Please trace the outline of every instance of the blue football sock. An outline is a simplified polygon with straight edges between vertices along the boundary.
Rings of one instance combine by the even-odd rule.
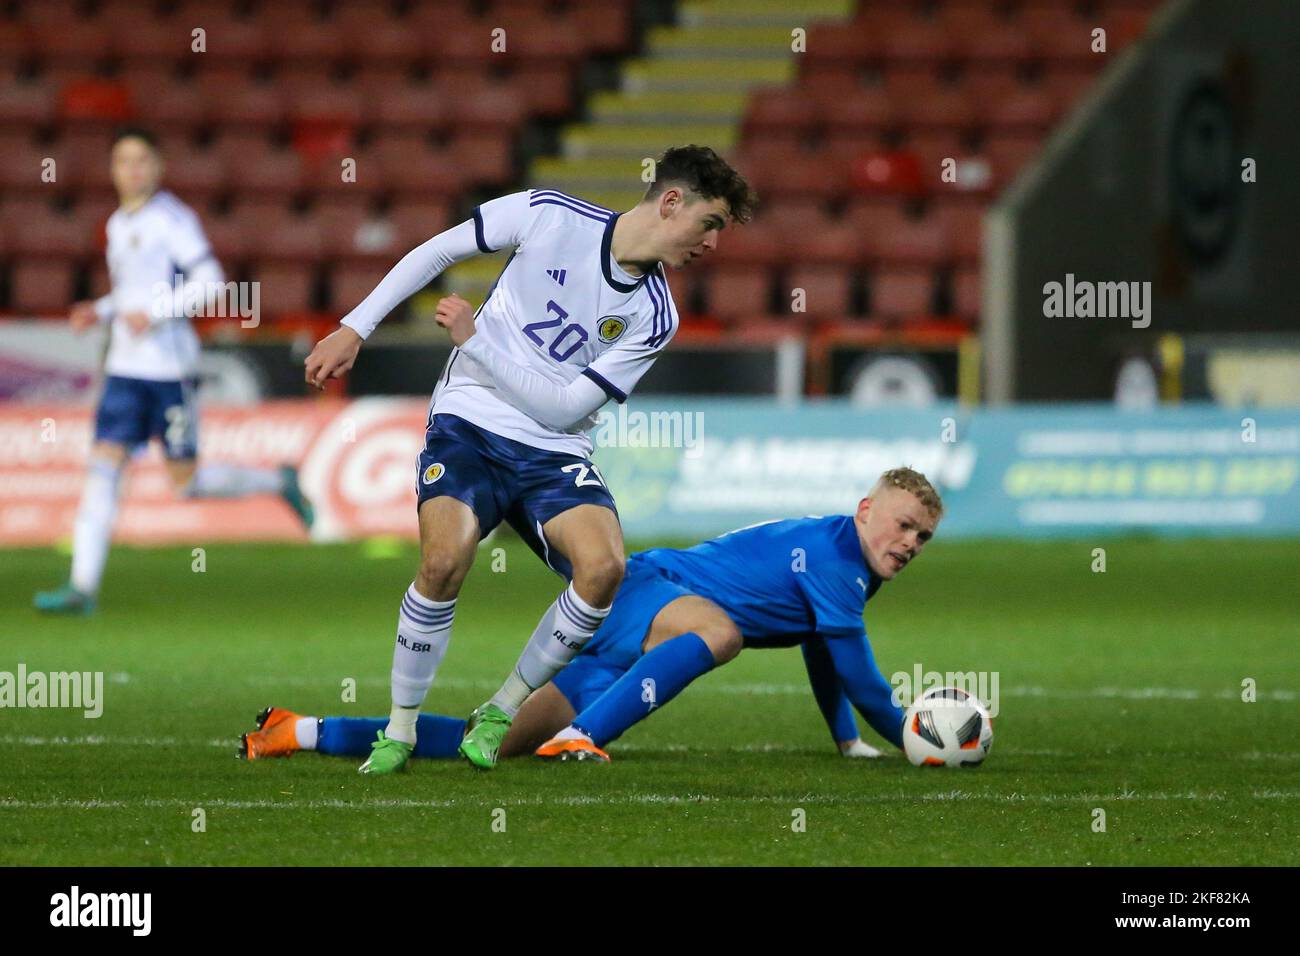
[[[384,730],[388,723],[388,718],[362,718],[328,717],[321,720],[318,735],[317,752],[330,755],[369,756],[378,731]],[[413,756],[431,758],[454,758],[465,731],[466,720],[438,715],[420,714],[417,721],[417,740]]]
[[[688,632],[664,642],[640,658],[637,663],[597,699],[574,718],[573,726],[590,736],[597,746],[603,746],[616,738],[652,711],[665,705],[693,680],[710,670],[714,665],[713,654],[703,640],[696,634]]]

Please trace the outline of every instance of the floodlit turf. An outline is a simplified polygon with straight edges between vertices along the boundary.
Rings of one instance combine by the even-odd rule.
[[[798,650],[747,651],[611,746],[611,766],[509,762],[487,775],[456,761],[418,761],[399,778],[361,778],[354,760],[312,755],[248,764],[234,760],[237,737],[268,702],[314,714],[383,715],[388,709],[388,672],[397,604],[414,568],[414,548],[211,546],[204,573],[193,573],[190,549],[113,552],[99,616],[89,620],[41,618],[28,608],[32,590],[60,582],[68,559],[49,550],[0,553],[0,671],[104,671],[105,711],[97,721],[61,710],[0,710],[0,864],[778,864],[1083,864],[1102,865],[1295,864],[1300,861],[1300,631],[1295,604],[1300,542],[1108,540],[1070,543],[946,542],[939,539],[921,560],[872,600],[866,621],[882,671],[997,671],[1001,709],[991,758],[978,770],[914,769],[897,752],[877,761],[846,761],[834,751],[807,686]],[[508,571],[492,574],[486,547],[460,599],[454,640],[427,709],[463,716],[497,686],[560,583],[516,541],[505,546]],[[1095,546],[1106,547],[1107,573],[1090,572]],[[1243,678],[1257,681],[1257,702],[1240,700]],[[356,703],[339,700],[347,677],[357,681]],[[1093,832],[1094,808],[1105,810],[1105,833]],[[206,832],[194,832],[195,809],[205,811]],[[807,826],[791,828],[801,808]]]

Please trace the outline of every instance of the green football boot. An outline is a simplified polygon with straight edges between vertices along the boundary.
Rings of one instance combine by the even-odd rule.
[[[372,744],[372,754],[359,768],[357,772],[365,774],[390,774],[405,770],[415,745],[387,738],[383,731],[377,731],[377,741]]]
[[[503,710],[489,702],[476,709],[468,720],[466,733],[458,749],[462,756],[478,769],[491,770],[496,766],[500,747],[513,721]]]
[[[290,466],[285,466],[280,469],[283,483],[281,494],[282,498],[287,502],[302,522],[305,528],[310,531],[314,522],[314,508],[311,502],[302,492],[298,479],[298,470]]]
[[[36,592],[32,603],[37,610],[53,614],[88,615],[95,613],[96,603],[95,595],[88,595],[73,588],[69,583],[55,590]]]

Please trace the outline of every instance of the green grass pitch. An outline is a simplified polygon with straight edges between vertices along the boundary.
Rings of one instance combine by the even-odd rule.
[[[881,670],[997,671],[1001,703],[992,755],[977,770],[915,769],[890,747],[886,759],[854,762],[837,756],[811,696],[798,650],[745,652],[612,745],[608,767],[511,760],[487,775],[456,761],[420,761],[399,778],[362,778],[354,760],[311,755],[247,764],[234,760],[237,737],[268,702],[317,715],[386,715],[390,656],[398,601],[415,568],[414,546],[211,546],[203,574],[191,571],[191,549],[113,551],[99,615],[89,620],[43,619],[29,609],[30,593],[64,578],[67,556],[39,549],[0,553],[0,671],[104,671],[104,715],[95,721],[68,710],[0,709],[0,865],[672,864],[1295,865],[1300,855],[1300,626],[1295,603],[1300,541],[1165,541],[1114,537],[1096,542],[942,542],[870,604],[866,623]],[[518,541],[497,539],[485,547],[461,597],[453,642],[426,709],[463,716],[496,688],[560,583]],[[487,547],[504,546],[507,570],[493,574]],[[1090,571],[1095,546],[1106,547],[1106,573]],[[356,680],[356,703],[340,701],[344,679]],[[1240,699],[1245,678],[1256,681],[1257,701]],[[1105,833],[1093,830],[1096,808],[1105,810]],[[195,809],[204,810],[206,829],[195,833]]]

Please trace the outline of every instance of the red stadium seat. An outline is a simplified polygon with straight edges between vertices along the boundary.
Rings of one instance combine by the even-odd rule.
[[[315,268],[307,263],[260,262],[252,269],[252,277],[259,285],[259,303],[263,322],[280,314],[309,311],[313,306],[313,297],[315,282]]]
[[[448,121],[443,91],[431,84],[404,84],[389,89],[375,98],[373,91],[368,99],[372,105],[370,117],[378,126],[413,129],[424,131],[444,129]]]
[[[876,272],[870,285],[870,313],[874,316],[886,318],[916,318],[931,314],[934,291],[933,274],[927,270],[910,269],[906,270],[883,270]]]
[[[257,83],[240,71],[219,70],[202,72],[199,81],[214,121],[228,127],[270,127],[280,123],[285,119],[286,106],[283,88],[271,83]]]
[[[177,17],[160,18],[154,13],[143,11],[133,16],[117,18],[104,18],[103,22],[112,35],[107,41],[111,48],[131,66],[137,63],[147,64],[151,66],[172,65],[194,57],[192,31],[202,25]],[[215,36],[210,29],[206,38],[209,51],[204,56],[217,57]],[[104,26],[99,31],[101,48],[105,43]]]
[[[969,62],[985,64],[1014,64],[1024,62],[1032,58],[1032,45],[1027,31],[1020,21],[1009,18],[989,4],[954,3],[945,5],[940,12],[940,27],[955,45],[957,58]]]
[[[314,218],[295,214],[283,205],[269,202],[254,201],[241,203],[230,213],[242,226],[245,252],[262,260],[289,261],[316,261],[323,256],[323,245],[319,222]]]
[[[38,51],[46,61],[85,65],[93,68],[95,61],[114,51],[114,44],[111,38],[105,35],[105,27],[101,22],[87,21],[76,21],[53,24],[34,25],[29,29],[28,40],[31,50]]]
[[[219,262],[228,275],[234,272],[245,255],[245,224],[235,215],[213,216],[206,215],[201,217],[205,233]]]
[[[953,275],[953,311],[960,317],[975,320],[981,313],[981,302],[982,290],[979,269],[968,268],[959,270]]]
[[[450,155],[466,182],[485,185],[504,183],[513,178],[513,146],[509,139],[489,134],[466,132],[455,137],[450,144]]]
[[[520,92],[529,115],[547,117],[558,117],[566,115],[573,109],[574,99],[573,87],[574,79],[572,71],[564,66],[553,66],[545,64],[529,64],[520,68],[512,78],[513,85]]]
[[[327,258],[343,260],[348,259],[381,257],[387,259],[398,251],[396,227],[388,223],[386,229],[374,227],[375,216],[367,199],[359,196],[347,197],[340,196],[320,201],[315,211],[315,218],[321,232],[324,253]]]
[[[307,21],[277,27],[276,23],[267,23],[267,29],[271,36],[268,49],[274,59],[317,63],[341,58],[350,51],[352,38],[346,34],[334,23]],[[277,6],[273,5],[268,9],[275,10]]]
[[[160,132],[165,129],[186,130],[209,126],[208,104],[204,91],[196,82],[176,79],[167,69],[137,69],[129,72],[123,79],[131,92],[131,101],[138,123]]]
[[[341,264],[335,266],[330,272],[330,309],[341,314],[349,311],[361,302],[379,284],[391,266],[382,264]]]
[[[521,125],[526,115],[518,93],[505,84],[475,90],[463,96],[450,96],[446,104],[449,122],[458,129],[482,131],[491,131],[499,135],[508,135]]]
[[[894,114],[899,123],[912,127],[956,129],[965,129],[976,125],[977,106],[963,90],[956,88],[935,90],[921,90],[912,95],[896,98],[893,104]]]
[[[744,126],[748,134],[765,136],[773,132],[798,135],[805,134],[817,121],[807,90],[778,88],[759,90],[749,97],[744,122]]]
[[[978,262],[982,253],[982,239],[983,219],[986,209],[984,203],[972,199],[935,203],[933,213],[942,224],[947,235],[953,260],[959,262]]]
[[[198,150],[190,148],[179,151],[172,151],[166,154],[166,185],[180,196],[198,199],[220,191],[226,185],[226,167],[221,157],[214,150]]]
[[[201,27],[206,31],[205,40],[206,50],[202,55],[221,67],[240,66],[265,59],[274,52],[279,38],[265,30],[264,24],[253,18],[234,17],[224,6],[208,4],[206,11],[178,14],[176,18],[185,25],[184,52],[189,53],[193,28]]]
[[[848,176],[850,185],[856,193],[870,195],[917,195],[925,190],[925,178],[920,158],[916,153],[909,151],[888,151],[882,150],[864,154],[850,163]]]
[[[46,203],[26,207],[28,213],[21,218],[11,217],[8,212],[12,207],[6,202],[5,240],[7,249],[18,254],[71,259],[83,257],[97,253],[97,238],[94,225],[75,215],[56,212]]]
[[[807,235],[810,231],[828,229],[833,223],[822,202],[814,199],[779,199],[760,207],[759,214],[765,223],[769,223],[791,235]]]
[[[1062,116],[1077,106],[1085,94],[1096,85],[1097,73],[1096,69],[1062,68],[1052,68],[1045,74],[1045,82],[1053,97]]]
[[[265,152],[254,161],[241,163],[230,167],[230,184],[242,194],[263,194],[282,196],[294,193],[302,187],[305,178],[303,161],[296,152],[287,149]]]
[[[1043,139],[1041,135],[1029,133],[998,133],[990,136],[985,145],[985,153],[993,167],[995,177],[1000,185],[1008,185],[1012,180],[1042,149]]]
[[[463,172],[447,151],[436,152],[427,150],[404,153],[398,157],[383,156],[381,173],[386,190],[400,194],[417,194],[423,197],[450,197],[459,193],[464,184]]]
[[[882,30],[881,54],[887,61],[933,63],[949,60],[956,55],[959,45],[951,36],[931,22],[919,21],[908,18],[899,21],[888,30]]]
[[[817,115],[831,131],[850,130],[856,132],[869,129],[877,129],[890,126],[904,117],[906,111],[900,111],[887,92],[881,86],[856,90],[834,98],[819,100],[816,105]]]
[[[766,270],[753,267],[716,267],[710,271],[705,279],[709,313],[723,318],[768,312],[770,304],[770,276]]]
[[[867,256],[874,260],[890,263],[903,263],[931,267],[939,265],[947,259],[951,251],[946,225],[935,215],[920,217],[909,216],[899,205],[881,213],[872,210],[872,220],[862,232],[862,240]],[[850,221],[857,223],[861,214],[857,207],[849,210]]]
[[[783,156],[778,154],[758,156],[747,156],[744,160],[751,178],[760,194],[770,198],[789,197],[830,199],[843,195],[847,187],[847,168],[826,162],[818,162],[813,154],[797,153]]]
[[[783,245],[783,259],[791,263],[799,263],[848,266],[863,261],[865,257],[860,235],[851,223],[832,223],[821,229],[793,234],[783,229],[790,238]]]
[[[395,204],[388,217],[396,228],[398,257],[454,224],[448,203],[431,202],[424,198],[414,201],[403,201]]]
[[[576,63],[583,58],[586,48],[584,37],[584,24],[573,21],[550,10],[542,10],[535,13],[513,14],[503,21],[507,42],[505,54],[511,57],[542,64],[555,63],[563,64]]]
[[[55,113],[56,98],[53,87],[47,83],[37,81],[15,84],[0,84],[0,124],[28,127],[49,124]]]
[[[751,268],[770,266],[783,261],[786,232],[780,224],[767,219],[757,220],[739,229],[729,227],[721,233],[717,247],[707,258],[720,266],[725,265],[729,267],[747,264]]]
[[[1055,63],[1086,61],[1105,55],[1092,52],[1092,30],[1099,26],[1095,17],[1081,17],[1067,6],[1043,5],[1030,5],[1021,12],[1021,19],[1028,33],[1034,56]]]
[[[363,6],[356,8],[361,11],[345,16],[345,12],[354,10],[352,3],[342,5],[339,16],[340,27],[349,38],[352,54],[362,61],[377,66],[408,65],[425,57],[428,43],[423,35],[412,28],[408,22],[372,12]]]
[[[40,315],[65,315],[72,301],[73,264],[66,260],[20,259],[14,263],[12,271],[11,306],[16,312]]]
[[[847,24],[814,24],[808,30],[806,55],[824,62],[833,62],[848,65],[858,65],[881,56],[883,52],[883,37],[877,30],[865,28],[861,21],[853,21]]]
[[[575,31],[584,41],[586,49],[592,53],[616,54],[630,51],[633,43],[632,26],[633,0],[574,0],[571,9],[571,22],[576,25]]]
[[[853,277],[850,271],[841,267],[821,265],[805,265],[792,268],[787,275],[787,288],[782,290],[786,298],[786,308],[788,309],[795,290],[804,289],[804,300],[805,314],[814,317],[842,317],[850,312],[850,300]]]

